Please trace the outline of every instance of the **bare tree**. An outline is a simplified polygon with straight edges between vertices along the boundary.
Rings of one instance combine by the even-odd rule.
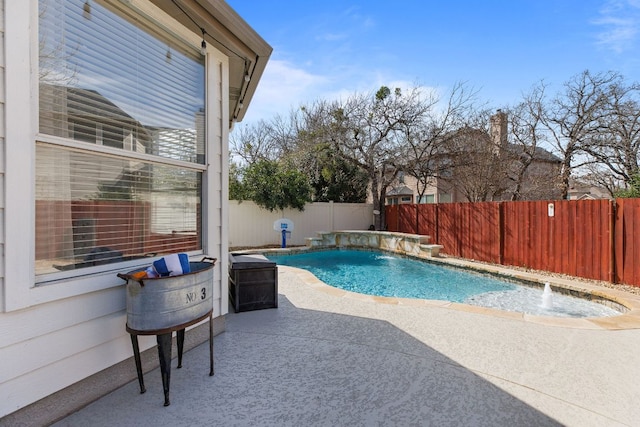
[[[39,64],[39,80],[41,84],[67,86],[71,86],[77,82],[77,67],[71,60],[76,55],[79,48],[77,45],[71,46],[69,42],[64,37],[63,33],[58,29],[51,25],[45,25],[51,21],[55,21],[53,17],[62,12],[60,8],[65,6],[63,4],[57,5],[52,2],[41,2],[39,4],[39,23],[40,27],[39,36],[38,58]]]
[[[591,163],[583,167],[580,175],[572,178],[572,188],[579,190],[586,190],[590,191],[590,187],[594,187],[605,191],[609,198],[614,198],[616,193],[624,186],[611,172],[607,167],[600,163]]]
[[[269,132],[271,140],[271,144],[269,148],[272,152],[270,155],[280,157],[291,157],[299,148],[299,142],[298,135],[303,124],[301,118],[301,111],[292,109],[287,117],[280,115],[276,115],[269,123]]]
[[[422,200],[428,187],[438,175],[445,173],[447,169],[451,167],[450,157],[446,149],[447,145],[446,140],[452,135],[456,129],[463,127],[469,112],[473,110],[473,105],[477,92],[466,87],[464,83],[457,83],[453,88],[443,109],[438,109],[437,105],[440,100],[431,92],[424,101],[425,115],[421,123],[404,127],[406,147],[403,155],[402,170],[417,180],[416,188],[418,201]]]
[[[438,179],[449,183],[469,201],[474,202],[500,199],[508,187],[507,176],[509,161],[508,157],[510,153],[506,148],[506,115],[499,110],[497,114],[492,115],[488,109],[472,107],[467,110],[458,128],[446,134],[440,143],[442,148],[438,157]]]
[[[271,124],[263,120],[258,121],[258,122],[244,126],[238,126],[236,130],[230,134],[230,149],[232,156],[236,156],[249,165],[257,162],[260,160],[277,160],[281,155],[282,150],[278,139],[274,137],[275,133]]]
[[[490,201],[499,199],[506,190],[507,161],[505,161],[505,151],[494,145],[490,139],[488,130],[474,126],[467,126],[454,133],[447,143],[452,160],[452,175],[446,178],[471,202]]]
[[[509,139],[509,156],[508,179],[512,182],[509,191],[511,193],[510,200],[527,200],[554,199],[560,197],[560,177],[555,156],[545,150],[543,146],[548,143],[548,135],[542,121],[544,106],[544,93],[541,87],[537,86],[524,96],[522,101],[508,111]]]
[[[328,130],[328,135],[337,150],[344,159],[363,169],[368,175],[370,185],[369,189],[375,209],[381,213],[375,217],[375,229],[380,229],[385,225],[384,208],[386,191],[398,172],[401,148],[406,142],[407,129],[420,124],[430,105],[422,100],[420,87],[410,88],[405,95],[399,88],[392,91],[383,85],[375,94],[356,94],[349,97],[346,101],[335,104],[330,115],[332,122]]]
[[[639,171],[640,137],[640,86],[637,82],[629,85],[624,84],[621,76],[617,76],[603,92],[606,96],[606,113],[601,118],[602,131],[594,135],[585,146],[585,151],[594,158],[596,162],[605,168],[596,168],[600,176],[605,170],[612,176],[602,177],[597,180],[609,183],[607,187],[612,191],[619,185],[626,186]],[[592,167],[591,173],[596,176]]]
[[[549,133],[550,139],[561,159],[561,198],[567,198],[572,170],[593,163],[593,159],[588,156],[580,156],[594,139],[605,129],[606,117],[608,113],[606,91],[611,84],[619,81],[620,77],[617,73],[611,72],[593,74],[587,70],[573,77],[564,84],[564,90],[551,100],[545,109],[539,111],[539,118]],[[540,83],[538,89],[542,95],[545,90],[545,83]]]

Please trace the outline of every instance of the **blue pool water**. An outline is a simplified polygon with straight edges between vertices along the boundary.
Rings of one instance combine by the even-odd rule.
[[[601,304],[560,294],[554,292],[552,308],[542,307],[542,290],[512,283],[489,275],[448,267],[394,255],[390,253],[341,249],[337,250],[310,252],[288,255],[267,256],[280,265],[291,266],[308,270],[324,283],[342,289],[363,294],[391,297],[443,300],[540,315],[567,317],[597,317],[617,315],[621,313]]]

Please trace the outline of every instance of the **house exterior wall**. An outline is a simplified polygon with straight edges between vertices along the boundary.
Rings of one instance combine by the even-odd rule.
[[[446,203],[459,201],[460,196],[450,184],[436,178],[433,178],[425,190],[423,196],[429,196],[433,197],[433,201],[429,201],[429,203]],[[403,180],[404,183],[394,183],[394,185],[399,186],[404,185],[413,191],[412,203],[425,203],[419,201],[418,182],[415,177],[405,174]],[[368,199],[368,203],[371,203],[371,197],[369,194]],[[385,204],[390,204],[388,202],[389,196],[387,196]],[[403,204],[402,201],[396,204]]]
[[[397,175],[403,178],[396,178],[389,189],[384,203],[388,205],[410,203],[444,203],[469,201],[463,190],[465,183],[473,189],[475,183],[484,184],[495,179],[488,174],[483,178],[477,176],[474,168],[464,167],[453,167],[443,171],[439,177],[433,177],[424,191],[423,196],[429,200],[419,200],[418,183],[416,178],[407,174]],[[476,143],[479,156],[479,164],[485,164],[486,171],[495,172],[496,167],[505,166],[496,162],[509,162],[510,173],[516,175],[521,164],[515,156],[523,148],[508,143],[508,115],[499,109],[490,119],[489,133],[479,129],[463,130],[460,135],[465,139],[465,148],[470,154],[474,153],[472,146]],[[560,160],[540,148],[524,174],[518,196],[520,200],[559,199]],[[511,200],[515,191],[515,187],[512,180],[506,179],[498,184],[505,190],[491,196],[493,201]],[[413,201],[402,201],[402,195],[395,195],[392,190],[399,190],[404,186],[413,191],[412,197],[407,194]],[[490,150],[484,150],[489,143]],[[371,202],[371,194],[366,201]]]
[[[572,200],[585,200],[608,199],[612,199],[611,194],[604,188],[592,185],[581,183],[577,181],[573,181],[570,186],[567,199]]]
[[[558,200],[561,195],[561,178],[560,176],[561,168],[560,162],[538,161],[534,160],[526,172],[522,185],[521,192],[522,196],[521,200]]]
[[[33,82],[29,75],[37,46],[37,0],[0,1],[1,42],[0,73],[3,77],[0,83],[0,152],[5,158],[0,159],[0,243],[2,250],[0,261],[0,335],[3,339],[0,348],[0,418],[131,357],[132,351],[130,338],[125,329],[126,318],[125,309],[126,299],[124,283],[113,271],[94,275],[90,279],[62,281],[36,287],[34,273],[34,202],[33,177],[34,129],[38,113]],[[208,109],[207,122],[207,142],[210,167],[205,174],[206,192],[204,253],[218,259],[214,274],[214,318],[227,314],[226,274],[228,228],[226,218],[228,151],[228,58],[210,46],[207,61]],[[156,345],[154,336],[140,336],[141,351]],[[161,19],[172,20],[160,13]]]
[[[560,163],[541,160],[534,160],[525,173],[520,191],[520,200],[557,200],[560,196]],[[434,177],[425,190],[424,195],[432,198],[426,203],[455,203],[468,201],[466,197],[456,186],[455,180],[451,183]],[[418,200],[419,196],[417,179],[409,175],[404,175],[403,183],[395,182],[394,187],[405,186],[413,191],[413,201],[408,203],[425,203]],[[506,191],[493,201],[511,200],[513,189],[508,182]],[[403,204],[403,202],[389,203],[391,196],[387,195],[385,204]],[[369,204],[371,198],[369,194],[368,200]],[[393,198],[400,199],[400,195]]]
[[[5,66],[5,18],[5,4],[4,0],[0,0],[0,224],[4,225],[5,203],[5,194],[4,190],[5,174],[5,163],[4,159],[5,147],[5,95],[6,91]],[[4,307],[4,275],[4,257],[0,256],[0,307]],[[4,254],[6,250],[5,243],[5,239],[4,226],[0,230],[0,245],[1,249],[0,254]],[[0,384],[2,381],[2,377],[0,377]]]

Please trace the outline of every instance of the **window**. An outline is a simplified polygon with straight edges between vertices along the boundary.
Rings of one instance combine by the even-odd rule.
[[[435,195],[433,194],[427,194],[429,195],[424,195],[420,197],[419,203],[422,204],[430,204],[435,203]]]
[[[204,59],[196,47],[154,29],[153,22],[116,8],[117,2],[74,0],[39,0],[39,132],[36,144],[36,276],[64,272],[153,255],[202,250],[202,183],[205,166],[205,72]]]
[[[452,201],[452,195],[450,194],[442,193],[440,194],[439,195],[439,203],[451,203]]]

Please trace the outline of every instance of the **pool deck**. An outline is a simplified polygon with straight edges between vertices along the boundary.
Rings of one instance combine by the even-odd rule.
[[[163,407],[161,378],[157,369],[145,375],[147,392],[140,395],[136,380],[55,424],[59,426],[369,426],[387,425],[410,426],[633,426],[640,420],[640,362],[640,297],[603,289],[634,308],[624,315],[598,319],[558,319],[524,315],[443,302],[367,297],[328,287],[303,270],[279,266],[279,308],[227,314],[226,331],[215,338],[216,376],[208,377],[208,344],[200,345],[185,353],[182,369],[171,370],[171,406]]]

